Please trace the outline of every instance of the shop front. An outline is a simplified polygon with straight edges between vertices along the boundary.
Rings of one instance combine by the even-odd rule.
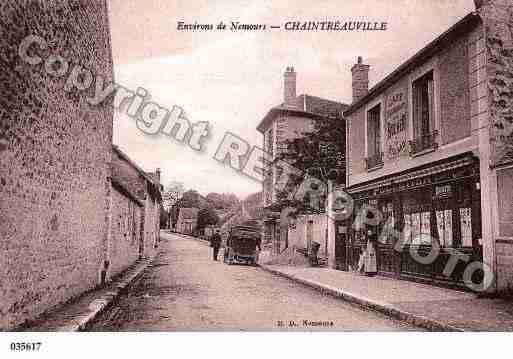
[[[354,270],[357,266],[361,254],[368,240],[372,240],[376,247],[378,271],[379,274],[397,278],[412,279],[435,284],[455,286],[462,286],[465,261],[460,261],[449,277],[443,273],[449,258],[457,253],[462,256],[467,256],[473,261],[482,259],[481,235],[481,218],[479,168],[479,160],[470,153],[459,156],[370,183],[351,188],[349,191],[355,202],[354,221],[362,209],[370,207],[380,213],[382,219],[378,225],[352,226],[348,236],[347,253],[347,269]],[[395,236],[386,231],[386,226],[401,232],[404,237],[402,245],[398,245]],[[427,260],[434,246],[440,247],[439,254],[431,260]]]

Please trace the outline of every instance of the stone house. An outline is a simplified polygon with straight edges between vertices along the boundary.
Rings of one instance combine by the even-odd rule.
[[[379,225],[353,227],[346,238],[348,268],[355,268],[361,248],[369,240],[376,240],[386,224],[395,230],[403,232],[406,249],[397,251],[397,237],[390,233],[376,242],[379,274],[402,278],[411,278],[434,284],[463,286],[470,276],[476,283],[494,277],[492,290],[504,290],[512,283],[513,235],[512,229],[513,218],[511,206],[513,196],[511,151],[502,151],[503,156],[499,159],[499,138],[511,141],[511,125],[497,126],[498,122],[505,123],[511,114],[511,80],[513,76],[511,50],[511,8],[503,1],[476,1],[477,11],[466,16],[404,63],[369,90],[368,85],[369,67],[359,58],[353,69],[353,103],[344,113],[347,120],[347,190],[354,200],[353,222],[362,208],[378,211],[383,218]],[[410,255],[412,247],[422,256],[428,255],[435,245],[440,245],[440,254],[430,263],[421,263]],[[455,249],[462,258],[448,277],[443,272]],[[485,269],[472,278],[467,263],[485,262]]]
[[[110,236],[106,256],[108,262],[107,271],[107,279],[120,272],[138,259],[151,257],[158,245],[160,221],[160,208],[162,201],[161,194],[160,173],[159,169],[151,175],[144,171],[116,146],[112,146],[110,213]]]
[[[194,234],[196,230],[198,218],[198,214],[199,210],[198,208],[180,208],[177,222],[176,227],[176,231],[183,234]]]
[[[281,154],[287,150],[285,141],[303,137],[305,133],[315,131],[315,121],[328,119],[341,121],[343,127],[342,112],[348,105],[305,94],[296,96],[296,73],[292,67],[287,67],[283,76],[284,99],[283,103],[270,109],[257,127],[258,131],[263,135],[263,148],[268,158],[265,164],[264,172],[263,191],[264,222],[262,243],[264,247],[271,247],[272,253],[277,254],[288,248],[298,248],[308,250],[313,240],[321,244],[321,255],[327,255],[325,250],[327,238],[325,228],[325,215],[310,215],[300,219],[294,225],[290,225],[288,218],[280,219],[284,209],[279,207],[277,197],[278,188],[282,187],[287,176],[282,176],[286,170],[281,165],[278,159]],[[312,229],[307,227],[313,224]],[[306,233],[316,234],[311,236]]]

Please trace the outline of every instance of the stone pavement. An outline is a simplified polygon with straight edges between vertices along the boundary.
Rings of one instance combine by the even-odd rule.
[[[430,330],[443,331],[513,331],[513,302],[507,300],[478,298],[475,294],[466,292],[436,287],[424,284],[378,276],[373,277],[347,272],[324,268],[299,267],[276,265],[260,265],[264,269],[317,289],[325,293],[381,312],[393,317]]]
[[[58,306],[47,312],[35,320],[14,331],[25,331],[44,332],[48,331],[57,332],[73,332],[86,330],[91,323],[104,311],[112,305],[115,301],[143,272],[151,262],[151,259],[145,259],[137,262],[126,270],[117,278],[102,288],[92,290],[69,302]]]

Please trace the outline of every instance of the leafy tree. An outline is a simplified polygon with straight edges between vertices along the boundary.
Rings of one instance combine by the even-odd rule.
[[[287,186],[277,193],[278,206],[282,208],[289,207],[293,209],[291,215],[319,213],[325,212],[323,203],[317,208],[311,207],[308,191],[303,198],[291,198],[290,194],[295,193],[307,177],[312,177],[325,183],[330,180],[337,184],[345,183],[345,148],[346,144],[345,133],[345,119],[325,119],[315,121],[314,131],[305,133],[301,137],[285,141],[285,150],[277,157],[298,170],[298,174],[291,174]],[[325,202],[325,195],[320,201]]]
[[[225,208],[224,199],[222,195],[222,194],[212,192],[207,194],[206,199],[217,209],[221,209]]]
[[[175,226],[178,220],[179,212],[180,207],[179,207],[178,203],[176,203],[170,208],[169,213],[169,215],[171,223],[171,226]]]
[[[178,206],[182,208],[200,208],[200,195],[197,191],[193,190],[189,190],[189,191],[184,192],[182,197],[181,198],[178,202]]]
[[[263,218],[264,213],[263,212],[263,192],[258,192],[250,195],[245,198],[243,202],[244,202],[244,206],[246,210],[246,211],[251,218],[259,219]]]
[[[227,209],[232,207],[238,205],[240,201],[236,195],[231,193],[225,193],[223,194],[212,192],[208,194],[207,193],[206,199],[211,203],[214,208],[219,209]]]
[[[167,228],[167,226],[169,218],[168,212],[165,210],[163,206],[160,206],[160,228]]]
[[[213,208],[211,208],[207,207],[207,208],[200,209],[198,213],[198,217],[197,230],[202,231],[206,226],[211,225],[216,225],[219,221],[219,217]]]
[[[231,193],[225,193],[223,195],[225,206],[225,208],[229,208],[238,205],[240,202],[238,198],[235,194]]]

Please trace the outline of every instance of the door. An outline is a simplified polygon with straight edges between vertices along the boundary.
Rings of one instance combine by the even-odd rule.
[[[346,256],[347,231],[347,227],[343,221],[335,221],[335,257],[336,269],[343,270],[347,270],[346,260],[347,254]]]

